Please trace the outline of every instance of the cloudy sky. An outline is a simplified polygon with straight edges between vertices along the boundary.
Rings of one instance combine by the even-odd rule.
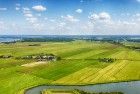
[[[140,0],[0,0],[0,35],[53,35],[140,35]]]

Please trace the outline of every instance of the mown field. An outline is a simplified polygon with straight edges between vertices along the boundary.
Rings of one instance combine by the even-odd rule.
[[[41,45],[37,46],[28,46],[31,44],[36,44],[32,42],[27,43],[27,42],[22,43],[8,44],[0,44],[0,55],[11,55],[14,57],[7,59],[0,59],[0,94],[22,94],[24,90],[33,86],[35,86],[43,84],[69,84],[67,85],[74,84],[72,85],[79,84],[95,84],[100,83],[117,82],[121,81],[140,80],[140,52],[138,51],[122,47],[118,45],[111,44],[106,42],[93,42],[79,41],[76,41],[72,42],[48,42],[50,43],[43,42],[37,43]],[[63,60],[50,62],[45,64],[32,67],[25,67],[21,66],[21,65],[34,62],[33,60],[29,60],[15,59],[16,57],[20,57],[33,54],[38,54],[41,53],[51,53],[61,57],[62,59]],[[100,62],[97,60],[99,58],[114,58],[117,60],[116,61],[112,63],[108,63]]]

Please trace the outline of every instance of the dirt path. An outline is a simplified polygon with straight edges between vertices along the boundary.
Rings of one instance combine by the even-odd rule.
[[[24,64],[20,66],[28,67],[32,67],[37,66],[42,64],[46,64],[48,62],[42,61],[38,61],[40,62],[36,62],[25,64]]]

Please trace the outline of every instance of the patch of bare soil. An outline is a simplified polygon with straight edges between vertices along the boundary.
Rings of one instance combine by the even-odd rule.
[[[42,61],[38,61],[40,62],[36,62],[25,64],[24,64],[20,66],[28,67],[32,67],[37,66],[42,64],[46,64],[48,62]]]

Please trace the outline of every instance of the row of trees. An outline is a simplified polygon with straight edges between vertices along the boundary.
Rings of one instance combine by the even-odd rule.
[[[39,44],[30,44],[27,46],[42,46]]]
[[[108,41],[108,42],[113,44],[122,46],[126,48],[136,50],[140,50],[140,47],[132,46],[128,46],[120,42],[112,41]]]
[[[116,59],[110,58],[98,58],[99,62],[112,63],[115,61],[116,61]]]
[[[56,37],[53,38],[49,37],[51,38],[25,38],[20,41],[23,42],[69,42],[74,41],[74,39],[68,38],[58,38],[60,37],[56,38],[58,37],[54,38]]]
[[[0,55],[0,56],[1,59],[6,58],[10,58],[14,56],[9,55]]]

